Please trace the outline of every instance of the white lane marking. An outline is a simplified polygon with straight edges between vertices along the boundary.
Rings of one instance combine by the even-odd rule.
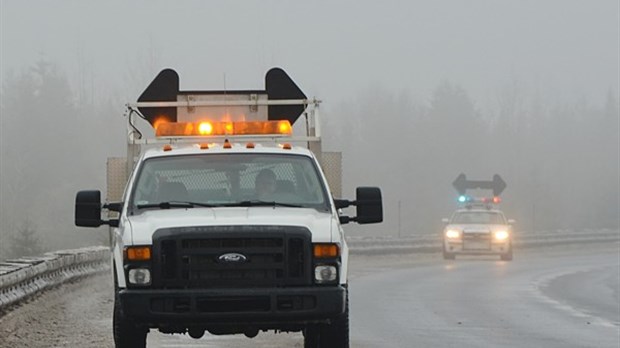
[[[534,297],[550,306],[559,310],[564,311],[575,318],[584,319],[592,325],[596,325],[606,327],[617,328],[620,324],[591,314],[578,309],[566,303],[561,302],[548,296],[543,292],[542,288],[547,287],[554,280],[561,277],[578,273],[585,273],[590,272],[598,268],[606,268],[606,266],[600,267],[602,266],[595,267],[591,267],[569,270],[562,272],[557,272],[540,277],[534,281],[532,290]]]

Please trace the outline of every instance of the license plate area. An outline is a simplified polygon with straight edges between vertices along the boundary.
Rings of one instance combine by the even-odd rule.
[[[490,250],[490,243],[487,241],[465,241],[463,247],[464,250]]]
[[[470,232],[468,233],[464,233],[463,240],[463,250],[491,250],[491,245],[490,234],[482,232]]]

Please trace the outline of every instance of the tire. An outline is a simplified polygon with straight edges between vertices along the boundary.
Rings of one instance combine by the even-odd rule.
[[[349,304],[348,291],[347,289],[345,304],[345,311],[337,317],[329,324],[318,324],[308,325],[304,331],[304,348],[349,348]]]
[[[500,255],[500,259],[503,261],[512,261],[513,259],[513,253],[512,246],[510,246],[509,251],[504,254],[502,254]]]
[[[304,336],[304,348],[319,348],[319,333],[320,335],[319,325],[315,324],[309,324],[311,325],[307,325],[303,332]]]
[[[146,339],[149,329],[137,327],[134,323],[124,316],[120,299],[118,289],[115,289],[114,309],[113,316],[113,331],[115,346],[117,348],[146,348]]]

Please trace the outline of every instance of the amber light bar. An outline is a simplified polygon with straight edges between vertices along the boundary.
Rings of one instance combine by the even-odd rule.
[[[156,133],[156,137],[185,136],[211,136],[234,135],[290,135],[292,131],[291,123],[287,120],[279,120],[277,121],[260,121],[238,122],[207,122],[161,123],[157,124]]]

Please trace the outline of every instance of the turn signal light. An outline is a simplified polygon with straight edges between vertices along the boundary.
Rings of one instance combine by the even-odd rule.
[[[333,258],[339,256],[339,247],[337,244],[331,243],[322,243],[318,244],[314,244],[313,249],[313,254],[315,258]]]
[[[135,247],[128,247],[125,249],[126,259],[132,261],[147,261],[151,259],[151,247],[149,246],[137,246]]]

